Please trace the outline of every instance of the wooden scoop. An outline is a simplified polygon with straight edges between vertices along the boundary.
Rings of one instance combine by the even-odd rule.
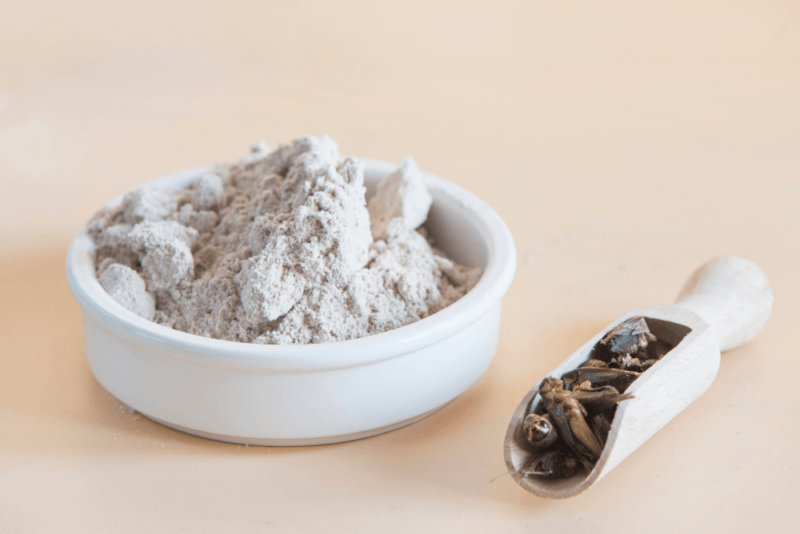
[[[555,478],[519,473],[538,454],[526,441],[521,429],[523,419],[537,407],[542,398],[537,393],[541,381],[522,399],[509,424],[504,445],[505,461],[517,484],[536,495],[553,498],[565,498],[579,494],[598,481],[710,387],[717,374],[720,362],[720,352],[738,347],[748,342],[760,331],[770,315],[773,298],[766,275],[757,265],[745,259],[730,256],[716,259],[699,268],[688,280],[681,291],[675,305],[633,309],[622,316],[604,331],[598,334],[549,373],[551,377],[559,378],[587,361],[595,348],[608,332],[631,317],[643,316],[650,330],[657,338],[675,346],[625,390],[634,397],[618,404],[602,453],[590,472],[585,470],[569,478]]]

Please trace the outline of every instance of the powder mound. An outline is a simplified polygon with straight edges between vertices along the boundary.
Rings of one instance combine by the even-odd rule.
[[[155,315],[155,302],[152,296],[147,293],[144,280],[133,270],[121,264],[115,263],[109,266],[99,275],[98,279],[101,285],[112,298],[128,310],[148,320],[152,320]]]
[[[127,194],[123,201],[123,218],[126,223],[134,224],[143,221],[156,221],[164,219],[172,213],[177,207],[177,201],[174,194],[170,191],[162,188],[152,187],[138,189]]]
[[[424,177],[411,157],[378,185],[376,194],[366,206],[363,164],[352,158],[342,158],[332,138],[304,137],[270,151],[262,141],[254,145],[252,153],[234,164],[220,165],[181,191],[145,186],[126,195],[119,207],[98,212],[88,226],[95,243],[97,272],[102,286],[122,305],[145,318],[182,331],[223,340],[269,344],[302,344],[347,340],[387,331],[429,316],[461,298],[480,278],[481,270],[457,265],[429,244],[421,228],[432,203]]]
[[[413,158],[409,157],[401,163],[397,170],[389,175],[379,186],[376,195],[368,202],[368,209],[371,220],[371,231],[374,239],[385,239],[390,236],[387,232],[390,222],[397,217],[402,221],[402,230],[414,230],[424,223],[432,203],[432,198],[428,190],[422,174]]]

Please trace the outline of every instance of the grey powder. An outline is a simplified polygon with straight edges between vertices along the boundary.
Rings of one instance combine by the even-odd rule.
[[[218,167],[181,191],[146,186],[128,194],[119,207],[101,212],[90,222],[89,231],[96,243],[98,280],[112,298],[131,311],[160,324],[197,335],[226,340],[270,344],[302,344],[347,340],[387,331],[427,317],[461,298],[478,281],[481,271],[456,265],[428,243],[421,226],[432,203],[424,178],[411,157],[379,184],[377,193],[367,206],[362,166],[356,159],[340,157],[333,139],[305,137],[270,152],[263,143],[256,145],[253,153],[237,163]]]

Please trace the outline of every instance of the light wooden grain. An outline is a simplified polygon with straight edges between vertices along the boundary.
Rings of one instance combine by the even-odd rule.
[[[754,337],[761,329],[770,315],[773,300],[767,277],[757,265],[742,258],[730,256],[716,259],[699,268],[689,279],[680,292],[676,305],[633,309],[623,315],[605,330],[599,333],[550,372],[547,376],[559,377],[584,363],[595,345],[611,330],[631,317],[643,316],[651,320],[651,330],[659,338],[677,345],[626,389],[635,398],[618,405],[602,455],[589,473],[582,472],[568,479],[552,479],[538,476],[512,475],[519,485],[536,495],[552,498],[564,498],[576,495],[592,486],[708,389],[716,377],[720,362],[720,351],[740,346]],[[520,431],[522,419],[539,404],[538,382],[520,402],[509,424],[504,445],[505,460],[509,470],[516,473],[534,457]]]

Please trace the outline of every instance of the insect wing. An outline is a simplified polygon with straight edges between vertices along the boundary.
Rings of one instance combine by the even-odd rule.
[[[603,447],[587,423],[584,417],[579,414],[572,414],[569,418],[569,425],[572,432],[576,439],[580,442],[582,446],[588,450],[590,454],[586,455],[592,459],[597,459],[602,453]]]
[[[623,377],[629,383],[636,379],[641,373],[614,368],[588,368],[584,367],[575,369],[563,375],[562,379],[566,384],[589,382],[593,385],[607,383]]]
[[[585,421],[584,417],[574,408],[569,407],[564,403],[559,402],[554,404],[553,408],[550,414],[562,438],[570,448],[580,455],[593,460],[597,459],[602,451],[602,448]],[[587,431],[590,437],[587,437]],[[585,439],[588,444],[583,441]]]

